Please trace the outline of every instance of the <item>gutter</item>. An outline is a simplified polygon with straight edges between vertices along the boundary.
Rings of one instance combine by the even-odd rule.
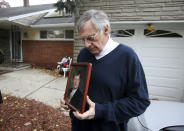
[[[112,24],[158,24],[156,23],[160,24],[164,24],[179,23],[184,23],[184,21],[120,21],[116,22],[109,22]],[[36,28],[40,28],[51,27],[49,28],[56,27],[67,27],[65,26],[70,27],[74,27],[74,23],[63,23],[61,24],[51,24],[37,25],[32,25],[29,27]]]
[[[32,13],[25,14],[16,16],[8,17],[2,17],[0,18],[0,22],[3,21],[14,21],[14,20],[22,18],[27,17],[34,15],[45,13],[56,10],[54,9],[48,9],[50,10],[45,10]]]
[[[8,17],[1,17],[0,20],[0,22],[8,21]]]
[[[9,21],[11,21],[22,18],[27,17],[34,15],[45,13],[51,11],[56,10],[54,9],[48,9],[50,10],[45,10],[32,13],[25,14],[11,17],[8,18]]]
[[[158,24],[156,23],[161,24],[165,24],[178,23],[184,23],[184,20],[180,20],[182,21],[124,21],[112,22],[109,23],[113,24]]]
[[[40,25],[30,25],[30,27],[35,28],[44,28],[48,27],[46,28],[59,27],[74,27],[74,23],[63,23],[59,24],[46,24],[42,25],[44,24]]]

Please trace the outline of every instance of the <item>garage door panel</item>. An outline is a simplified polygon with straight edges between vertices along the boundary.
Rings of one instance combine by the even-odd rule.
[[[173,58],[177,59],[181,57],[182,53],[183,50],[181,49],[177,49],[163,48],[142,48],[141,58],[142,57],[147,57],[162,58]]]
[[[145,39],[141,44],[143,48],[171,48],[182,49],[180,48],[184,49],[184,41],[183,41],[184,39],[182,38],[148,38],[150,39],[146,38]]]
[[[180,100],[183,94],[181,93],[184,93],[180,90],[176,88],[169,88],[154,86],[150,86],[150,88],[148,89],[150,93],[152,96],[152,97],[161,96],[166,98],[170,98],[178,100],[179,98]]]
[[[160,68],[150,68],[144,67],[145,73],[147,77],[153,77],[168,78],[179,79],[183,78],[183,72],[181,70],[177,69]]]
[[[183,68],[183,64],[181,60],[177,59],[165,58],[161,58],[147,57],[143,57],[142,56],[141,61],[144,67],[152,67],[163,68],[167,68],[182,69]]]
[[[167,78],[153,77],[147,77],[147,84],[150,86],[167,87],[165,88],[175,88],[182,89],[181,85],[180,87],[181,84],[181,80],[179,79]]]
[[[117,38],[112,38],[113,40],[118,42],[119,43],[126,45],[134,49],[136,49],[137,41],[138,43],[137,39],[131,38],[133,37],[129,38],[119,38],[115,37]]]
[[[164,96],[150,93],[150,95],[149,93],[150,97],[149,95],[150,99],[156,99],[170,101],[180,101],[178,99],[180,98],[170,97],[171,96],[167,97],[169,96]]]

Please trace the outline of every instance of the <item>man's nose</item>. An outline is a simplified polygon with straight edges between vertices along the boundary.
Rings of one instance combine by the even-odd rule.
[[[85,40],[84,41],[84,45],[87,49],[91,44],[89,41]]]

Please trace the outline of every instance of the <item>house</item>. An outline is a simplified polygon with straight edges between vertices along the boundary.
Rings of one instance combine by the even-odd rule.
[[[81,5],[79,8],[79,14],[80,14],[89,9],[100,9],[105,11],[108,15],[111,21],[112,30],[111,35],[112,39],[132,47],[138,55],[144,68],[147,81],[150,98],[153,99],[166,100],[161,103],[157,101],[150,106],[154,106],[155,110],[150,109],[148,114],[147,114],[150,126],[158,123],[163,126],[164,119],[168,123],[167,116],[169,114],[178,113],[175,118],[171,117],[172,120],[179,120],[178,117],[183,118],[182,114],[183,108],[183,103],[178,107],[176,102],[184,102],[184,24],[184,0],[107,0],[81,0]],[[11,8],[7,10],[0,9],[0,46],[3,50],[4,54],[6,54],[6,60],[11,61],[13,60],[23,62],[50,67],[56,67],[56,62],[60,60],[63,56],[73,56],[75,62],[80,49],[84,46],[80,40],[79,42],[77,32],[74,33],[74,40],[73,37],[74,21],[74,17],[54,17],[48,13],[55,8],[51,5],[39,5],[37,6],[29,6],[18,8]],[[79,17],[80,16],[75,16],[75,23]],[[167,104],[169,100],[173,104]],[[138,122],[140,125],[140,121],[138,118]],[[8,11],[5,13],[2,11]]]
[[[56,8],[51,4],[45,4],[43,5],[36,5],[32,6],[26,5],[22,7],[4,8],[0,8],[0,47],[2,51],[5,56],[5,63],[12,62],[20,62],[29,63],[33,65],[42,66],[46,68],[57,68],[57,62],[61,60],[64,56],[68,56],[73,57],[73,34],[74,22],[73,24],[74,18],[70,14],[66,14],[55,12]]]
[[[80,14],[89,9],[102,9],[107,13],[111,21],[112,32],[111,33],[112,38],[117,41],[125,44],[133,48],[137,53],[143,65],[147,79],[150,98],[157,98],[163,100],[184,101],[184,58],[183,60],[184,52],[184,0],[131,0],[127,1],[117,0],[104,0],[100,3],[93,0],[89,0],[87,1],[82,1],[81,7],[79,7],[79,14]],[[74,40],[72,35],[74,27],[74,17],[56,17],[49,13],[55,8],[51,5],[39,5],[37,6],[29,6],[16,8],[0,9],[0,47],[3,47],[3,51],[6,55],[6,60],[10,61],[12,60],[25,62],[52,68],[56,67],[57,61],[60,61],[61,57],[68,56],[73,57],[75,62],[79,51],[84,46],[78,39],[77,31],[74,34]],[[79,17],[77,15],[75,19],[76,22]]]
[[[89,1],[82,0],[81,7],[79,13],[80,14],[89,9],[101,9],[105,11],[108,15],[111,21],[111,26],[112,30],[111,37],[115,40],[119,42],[127,45],[131,47],[135,50],[139,57],[142,62],[148,84],[148,88],[150,96],[150,98],[157,98],[161,100],[181,101],[184,102],[184,37],[184,0],[127,0],[129,1],[121,0],[104,0],[99,3],[98,1],[94,0],[87,0]],[[83,46],[81,42],[75,40],[74,49],[74,58],[75,60],[79,51]]]

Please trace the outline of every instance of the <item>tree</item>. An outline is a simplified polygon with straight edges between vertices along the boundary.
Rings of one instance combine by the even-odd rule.
[[[71,14],[73,14],[74,12],[75,15],[79,13],[78,12],[77,6],[81,5],[80,4],[80,0],[58,0],[56,4],[53,5],[58,9],[55,11],[59,11],[59,13],[63,12],[66,13],[64,12]]]
[[[0,8],[10,8],[10,7],[9,3],[3,0],[4,1],[0,1]]]

